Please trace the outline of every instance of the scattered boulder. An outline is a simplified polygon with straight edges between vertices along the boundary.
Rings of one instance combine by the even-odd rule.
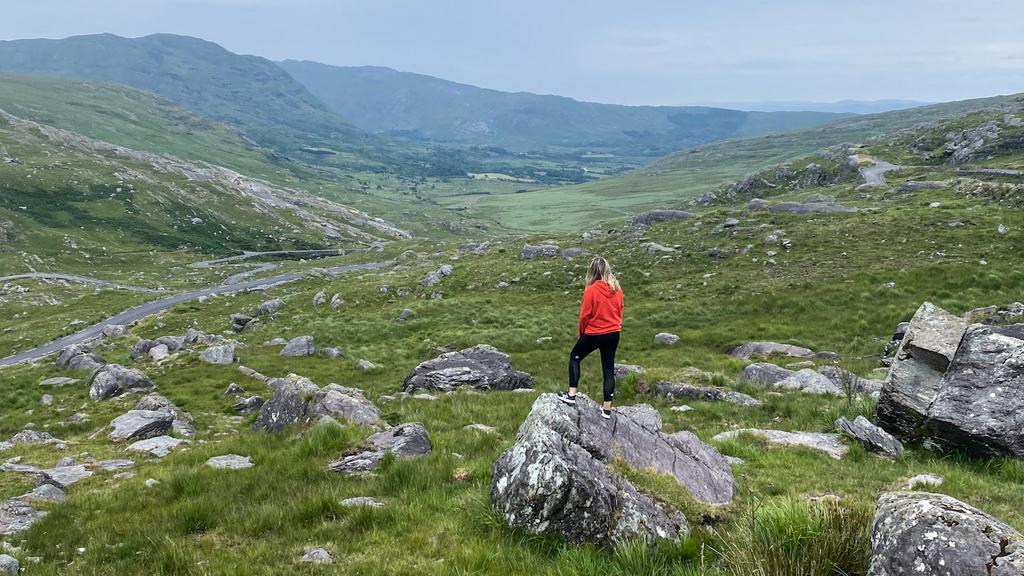
[[[6,554],[0,554],[0,576],[18,576],[21,572],[21,564],[19,564],[17,559]],[[4,234],[4,228],[0,225],[0,235]],[[6,240],[7,236],[0,236],[0,240]]]
[[[631,376],[635,376],[637,378],[642,378],[645,373],[645,368],[639,365],[624,364],[616,363],[614,366],[614,377],[616,383],[621,383]]]
[[[791,432],[767,429],[739,429],[718,434],[712,438],[713,443],[734,439],[745,433],[762,439],[772,445],[786,447],[806,447],[824,452],[835,459],[841,459],[849,450],[848,446],[842,443],[838,434],[807,432]]]
[[[184,348],[185,344],[185,336],[169,336],[162,336],[156,339],[156,345],[162,345],[166,346],[169,352],[175,352]]]
[[[318,306],[322,305],[326,303],[327,299],[325,291],[321,290],[314,295],[312,302],[313,302],[314,306]]]
[[[192,416],[177,406],[171,401],[162,395],[155,393],[151,393],[138,400],[132,409],[139,410],[165,412],[171,415],[174,419],[172,427],[175,432],[184,436],[193,436],[196,432]]]
[[[461,386],[470,386],[476,389],[499,390],[529,389],[534,387],[533,378],[527,373],[513,370],[510,356],[489,345],[482,344],[456,352],[450,352],[417,365],[403,383],[403,391],[410,393],[419,390],[434,390],[451,391]]]
[[[135,462],[128,459],[110,459],[96,462],[94,466],[100,470],[109,472],[110,471],[127,469],[135,467]]]
[[[301,357],[314,355],[316,352],[315,342],[312,336],[301,336],[291,339],[280,352],[280,356],[293,357]]]
[[[155,362],[159,362],[170,356],[169,348],[164,344],[158,344],[160,345],[155,345],[149,349],[148,354],[151,361]]]
[[[789,390],[795,390],[807,393],[818,394],[823,394],[842,395],[843,391],[829,378],[812,369],[805,368],[800,370],[785,378],[775,383],[776,387]]]
[[[961,575],[1024,576],[1024,537],[1012,527],[989,515],[950,496],[918,492],[891,492],[882,495],[878,502],[872,525],[872,553],[868,575],[873,576],[901,576],[915,574],[930,576]]]
[[[225,396],[243,394],[245,393],[245,390],[240,386],[235,383],[230,383],[222,395]]]
[[[64,441],[55,438],[47,432],[40,432],[30,429],[26,429],[15,434],[10,438],[9,442],[12,446],[19,445],[46,445],[63,443]]]
[[[328,416],[359,425],[379,430],[387,427],[378,408],[366,398],[361,390],[343,387],[333,383],[322,389],[307,378],[291,374],[285,378],[273,379],[268,383],[273,390],[273,396],[260,407],[260,413],[253,426],[256,431],[278,432],[293,424],[312,424],[324,416]]]
[[[67,377],[51,377],[40,382],[40,386],[62,387],[76,384],[81,380]]]
[[[489,434],[493,435],[498,434],[498,430],[493,427],[483,424],[478,423],[474,423],[463,427],[464,430],[479,432],[485,434]]]
[[[201,353],[200,358],[207,363],[218,365],[229,365],[234,363],[236,359],[234,344],[223,344],[225,345],[213,346],[208,348]]]
[[[320,355],[325,358],[336,359],[345,358],[344,352],[337,348],[329,347],[320,350]]]
[[[127,393],[138,393],[152,391],[156,386],[145,374],[138,370],[115,364],[107,364],[95,371],[90,377],[87,382],[90,387],[90,398],[94,401],[100,401]]]
[[[813,351],[803,347],[772,342],[749,342],[733,349],[729,354],[736,358],[747,360],[754,356],[764,356],[779,355],[808,358],[814,355]]]
[[[61,351],[56,359],[55,364],[58,368],[64,368],[77,371],[93,371],[106,364],[105,360],[92,352],[90,347],[84,344],[77,344],[69,347]]]
[[[945,452],[962,451],[978,457],[1012,456],[1024,458],[1024,325],[1000,326],[973,325],[966,330],[949,367],[939,383],[933,400],[928,408],[924,434],[924,446]],[[898,364],[894,364],[893,371],[897,370]]]
[[[275,313],[281,309],[284,305],[283,301],[276,298],[262,303],[258,308],[256,314],[260,316],[270,315]]]
[[[784,380],[794,375],[793,371],[778,366],[770,363],[759,363],[750,364],[744,368],[738,379],[739,383],[765,387],[771,387]]]
[[[395,322],[403,322],[409,318],[415,316],[415,312],[410,309],[406,308],[401,310],[397,317],[395,318]]]
[[[130,452],[145,453],[158,458],[161,458],[167,455],[174,449],[185,441],[170,436],[162,435],[135,442],[126,447],[126,451]]]
[[[232,407],[234,411],[240,414],[250,414],[260,410],[265,402],[260,396],[250,396],[252,397],[243,398],[237,401]]]
[[[105,325],[101,331],[102,335],[107,338],[120,338],[126,336],[128,331],[127,327],[123,325]]]
[[[0,536],[13,536],[21,533],[28,529],[34,523],[46,515],[46,512],[36,510],[30,503],[20,499],[9,499],[0,501]]]
[[[669,333],[662,332],[655,335],[653,341],[654,344],[658,345],[662,345],[671,346],[677,343],[679,339],[677,335]]]
[[[210,457],[206,462],[206,466],[215,469],[228,469],[233,470],[251,468],[253,464],[251,457],[232,454]]]
[[[357,453],[345,456],[330,463],[328,469],[334,472],[345,474],[366,474],[376,469],[387,453],[391,453],[394,457],[402,459],[412,459],[419,458],[428,454],[433,450],[426,428],[420,423],[407,423],[372,435],[366,439],[367,449]]]
[[[163,435],[170,431],[174,420],[173,414],[163,411],[139,410],[132,410],[114,419],[110,424],[114,431],[107,435],[109,439],[116,442],[141,440]]]
[[[89,470],[83,465],[76,465],[72,463],[68,465],[59,465],[53,468],[41,470],[41,473],[46,482],[50,483],[63,490],[82,480],[92,476],[93,472]]]
[[[303,555],[298,562],[317,565],[329,565],[335,562],[334,556],[328,551],[326,549],[317,547],[318,548],[313,548],[307,549]]]
[[[852,391],[856,393],[870,396],[877,399],[884,384],[884,381],[862,378],[853,373],[838,366],[830,365],[818,367],[817,372],[832,381],[837,388],[845,394],[848,385]]]
[[[365,359],[361,359],[357,361],[356,366],[359,369],[363,371],[370,371],[375,369],[377,367],[373,363]]]
[[[655,242],[648,242],[641,244],[641,247],[646,254],[652,256],[661,254],[678,252],[674,247],[667,247]]]
[[[459,246],[459,251],[464,253],[478,255],[483,255],[489,253],[491,249],[491,242],[487,241],[481,242],[471,242],[465,243]]]
[[[63,490],[52,484],[41,484],[29,492],[19,497],[18,499],[28,502],[60,503],[66,501],[66,495]],[[0,574],[3,574],[2,570],[0,570]]]
[[[680,399],[716,402],[725,402],[741,406],[754,407],[763,405],[760,401],[745,394],[739,392],[708,386],[698,386],[687,384],[668,382],[660,382],[655,385],[655,393],[671,400]]]
[[[927,302],[918,309],[910,323],[895,357],[888,377],[881,391],[876,412],[877,423],[903,442],[915,442],[927,416],[928,410],[939,391],[942,379],[952,360],[967,328],[965,321]]]
[[[685,211],[661,209],[640,214],[633,217],[630,221],[630,226],[634,228],[642,228],[656,223],[673,221],[686,220],[691,218],[691,213]]]
[[[655,470],[672,476],[698,500],[713,503],[727,503],[735,496],[735,485],[729,465],[718,452],[689,433],[669,435],[660,432],[660,419],[650,406],[615,411],[611,425],[601,417],[599,405],[584,397],[578,397],[576,407],[565,406],[552,394],[542,394],[518,431],[516,443],[502,454],[493,467],[491,497],[495,506],[511,526],[535,532],[560,535],[571,541],[610,545],[630,539],[677,539],[688,531],[687,521],[682,514],[639,492],[631,482],[609,466],[617,456],[634,468]]]
[[[903,455],[903,445],[894,437],[879,427],[873,424],[863,416],[857,416],[853,423],[844,417],[839,418],[835,423],[836,431],[859,443],[870,451],[896,460]]]
[[[232,328],[236,332],[241,332],[251,325],[254,321],[253,316],[237,313],[235,314],[231,314],[229,318]]]
[[[521,259],[533,259],[543,257],[553,257],[558,256],[560,252],[560,248],[555,245],[525,245],[521,251]]]
[[[919,487],[937,487],[942,485],[944,481],[943,477],[931,474],[920,474],[909,478],[906,484],[907,490],[913,490]]]
[[[340,500],[339,504],[344,507],[357,507],[380,508],[385,507],[385,503],[372,497],[353,497]]]

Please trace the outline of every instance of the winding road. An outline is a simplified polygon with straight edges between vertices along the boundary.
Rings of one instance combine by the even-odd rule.
[[[4,282],[27,279],[50,281],[61,281],[93,285],[98,287],[137,292],[159,293],[163,291],[157,289],[147,288],[118,284],[94,278],[76,275],[53,273],[25,273],[21,274],[0,277],[0,282]]]
[[[859,168],[860,175],[864,178],[866,184],[876,186],[885,186],[886,182],[884,176],[887,172],[901,169],[903,167],[887,162],[875,160],[872,165]],[[851,159],[856,159],[856,156],[851,156]]]
[[[202,297],[264,288],[296,281],[312,274],[312,271],[297,271],[270,277],[236,284],[215,286],[177,294],[143,304],[122,312],[80,331],[36,348],[0,359],[0,367],[38,360],[72,345],[87,342],[100,336],[104,326],[112,324],[129,324],[150,315],[166,310],[175,305]],[[393,261],[343,265],[326,268],[328,274],[333,275],[386,268],[394,265]]]

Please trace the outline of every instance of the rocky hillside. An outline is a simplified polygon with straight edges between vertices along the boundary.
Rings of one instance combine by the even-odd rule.
[[[310,248],[347,243],[365,243],[408,236],[397,227],[352,209],[299,191],[275,186],[217,166],[184,162],[171,156],[131,150],[0,112],[0,213],[4,222],[5,253],[23,250],[40,257],[71,249],[81,253],[140,250],[189,250],[199,254],[222,254],[239,250],[277,249],[283,246]]]
[[[102,317],[154,296],[102,288],[96,299],[57,283],[11,280],[0,295],[1,322],[21,329],[0,334],[1,354],[25,351],[98,322],[93,338],[37,360],[0,369],[0,451],[0,541],[10,560],[41,574],[243,573],[256,564],[276,573],[320,568],[370,574],[521,573],[524,564],[540,574],[627,574],[747,576],[751,574],[945,574],[1020,573],[1024,470],[1020,453],[1021,319],[1019,262],[1024,216],[1009,204],[1022,157],[1013,144],[1021,111],[1008,108],[889,138],[830,149],[807,159],[760,171],[746,191],[618,219],[613,227],[457,244],[406,238],[359,256],[377,268],[343,268],[353,255],[293,266],[309,273],[289,283],[191,298],[130,325],[104,325]],[[617,412],[606,422],[586,398],[570,409],[549,394],[563,389],[565,357],[574,339],[581,279],[593,254],[609,257],[625,289],[627,306],[618,363]],[[596,360],[586,359],[582,391],[593,398],[601,381]],[[28,221],[4,212],[18,238]],[[975,149],[963,165],[954,150]]]

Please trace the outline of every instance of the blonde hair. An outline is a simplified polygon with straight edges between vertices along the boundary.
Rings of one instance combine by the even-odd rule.
[[[589,286],[599,280],[603,280],[609,284],[613,292],[617,292],[620,288],[619,282],[613,273],[610,265],[607,260],[601,257],[597,257],[593,259],[588,268],[586,276],[586,285]]]

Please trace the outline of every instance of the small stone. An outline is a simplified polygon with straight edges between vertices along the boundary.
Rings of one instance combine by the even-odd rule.
[[[152,488],[160,484],[160,481],[157,480],[153,478],[150,478],[145,481],[144,485],[148,488]]]
[[[282,308],[285,304],[279,299],[276,298],[265,302],[260,305],[257,310],[257,315],[263,316],[273,314]]]
[[[305,554],[300,558],[299,562],[319,565],[329,565],[335,562],[334,556],[324,548],[312,548],[305,551]]]
[[[384,507],[384,503],[372,497],[354,497],[341,500],[339,504],[344,507],[359,507],[380,508]]]
[[[407,308],[403,309],[395,319],[396,322],[402,322],[415,315],[415,312],[412,310]]]
[[[40,383],[41,386],[45,386],[60,387],[71,385],[78,383],[80,380],[72,378],[66,377],[54,377],[43,380]]]
[[[225,396],[241,394],[245,393],[244,389],[235,383],[230,383],[223,394]]]
[[[230,455],[215,456],[207,460],[206,465],[215,469],[243,469],[253,467],[251,457],[229,454]]]
[[[997,229],[999,234],[1004,235],[1008,233],[1008,229],[1004,224],[1000,224]]]
[[[680,338],[678,336],[670,333],[659,333],[655,335],[654,340],[653,339],[654,344],[665,345],[670,346],[676,344]]]
[[[490,426],[478,423],[468,425],[464,426],[463,430],[473,431],[482,433],[495,435],[498,434],[498,430]]]
[[[337,348],[330,347],[328,348],[324,348],[320,350],[320,355],[325,358],[336,359],[344,358],[345,356],[341,350]]]
[[[48,406],[53,404],[54,400],[53,396],[49,394],[44,394],[41,398],[40,400],[41,404],[46,405]]]
[[[138,441],[126,447],[126,451],[131,452],[146,453],[158,458],[161,458],[167,455],[184,441],[165,435]]]
[[[377,367],[373,363],[365,359],[361,359],[357,361],[356,366],[359,369],[363,371],[369,371],[374,369]]]
[[[673,406],[669,409],[674,412],[684,413],[693,410],[691,406],[685,405],[676,405],[678,406]]]
[[[911,477],[907,482],[905,487],[909,490],[913,490],[919,487],[925,487],[932,488],[940,486],[943,484],[944,480],[941,476],[930,474],[921,474]]]

